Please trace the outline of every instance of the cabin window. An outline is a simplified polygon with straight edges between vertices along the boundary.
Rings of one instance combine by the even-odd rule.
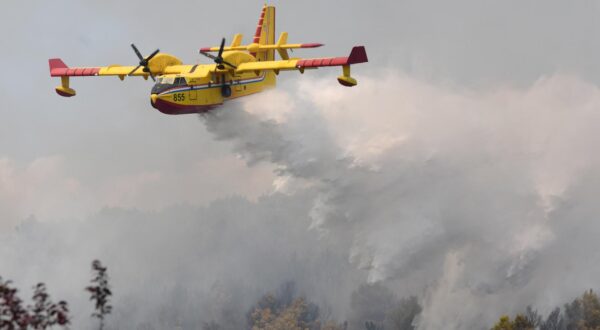
[[[181,77],[179,77],[175,79],[174,84],[176,86],[183,86],[187,85],[185,78]]]

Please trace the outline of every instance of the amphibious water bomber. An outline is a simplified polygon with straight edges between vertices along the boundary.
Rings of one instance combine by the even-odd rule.
[[[203,64],[187,65],[173,55],[162,53],[158,49],[145,58],[134,44],[130,45],[139,59],[139,64],[135,66],[110,65],[103,67],[69,67],[59,58],[49,59],[51,77],[61,77],[61,85],[55,88],[58,94],[65,97],[71,97],[77,94],[70,86],[70,78],[85,76],[117,76],[122,80],[129,76],[140,76],[146,79],[150,78],[155,81],[150,98],[153,107],[166,114],[185,114],[206,112],[221,105],[226,101],[260,92],[268,88],[275,87],[277,75],[282,71],[294,70],[303,73],[307,70],[323,67],[342,66],[342,75],[337,78],[339,83],[350,88],[358,83],[351,75],[351,65],[369,61],[364,46],[354,46],[348,57],[308,58],[290,58],[288,50],[320,47],[324,44],[316,43],[288,44],[288,32],[282,32],[275,41],[275,7],[265,5],[262,9],[252,44],[242,45],[242,34],[236,34],[228,47],[223,38],[219,47],[200,48],[199,53],[213,60],[215,64]],[[281,59],[275,59],[276,52]]]

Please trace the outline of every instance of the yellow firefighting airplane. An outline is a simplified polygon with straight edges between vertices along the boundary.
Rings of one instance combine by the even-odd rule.
[[[339,83],[345,86],[354,86],[358,83],[350,75],[350,65],[369,61],[364,46],[355,46],[348,57],[318,58],[310,59],[290,58],[287,49],[322,47],[322,43],[287,44],[288,33],[284,31],[275,42],[275,7],[265,5],[262,10],[252,44],[241,46],[242,34],[236,34],[230,46],[225,47],[225,38],[218,47],[201,48],[199,53],[214,60],[215,64],[184,65],[177,57],[156,51],[144,58],[134,44],[131,45],[140,61],[138,66],[111,65],[106,67],[69,67],[60,59],[49,59],[51,77],[61,77],[61,85],[55,88],[60,96],[71,97],[77,93],[69,86],[69,77],[90,76],[118,76],[122,81],[127,76],[141,76],[145,79],[151,78],[156,81],[151,91],[151,103],[153,107],[166,114],[185,114],[205,112],[224,103],[224,101],[260,92],[276,85],[276,75],[283,70],[297,70],[303,73],[307,69],[331,66],[342,66],[343,72],[338,78]],[[282,59],[275,61],[275,50]]]

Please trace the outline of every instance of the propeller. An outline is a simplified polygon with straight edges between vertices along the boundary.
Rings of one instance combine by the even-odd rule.
[[[215,56],[211,54],[206,52],[200,51],[200,54],[212,59],[217,63],[217,68],[221,70],[225,69],[224,63],[225,64],[235,69],[237,68],[236,66],[224,60],[222,56],[224,50],[225,42],[225,38],[223,38],[217,56]]]
[[[132,43],[131,46],[136,54],[140,61],[138,66],[133,69],[128,75],[129,76],[130,76],[137,70],[141,67],[143,68],[142,72],[145,72],[149,74],[153,81],[155,81],[155,78],[150,69],[148,65],[150,60],[156,55],[158,54],[160,50],[158,49],[151,53],[148,57],[144,58],[139,51],[136,46]]]

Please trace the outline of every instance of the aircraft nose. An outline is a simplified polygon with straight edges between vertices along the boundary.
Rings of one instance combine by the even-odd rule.
[[[153,105],[156,101],[158,97],[158,95],[156,94],[151,94],[151,101]]]

